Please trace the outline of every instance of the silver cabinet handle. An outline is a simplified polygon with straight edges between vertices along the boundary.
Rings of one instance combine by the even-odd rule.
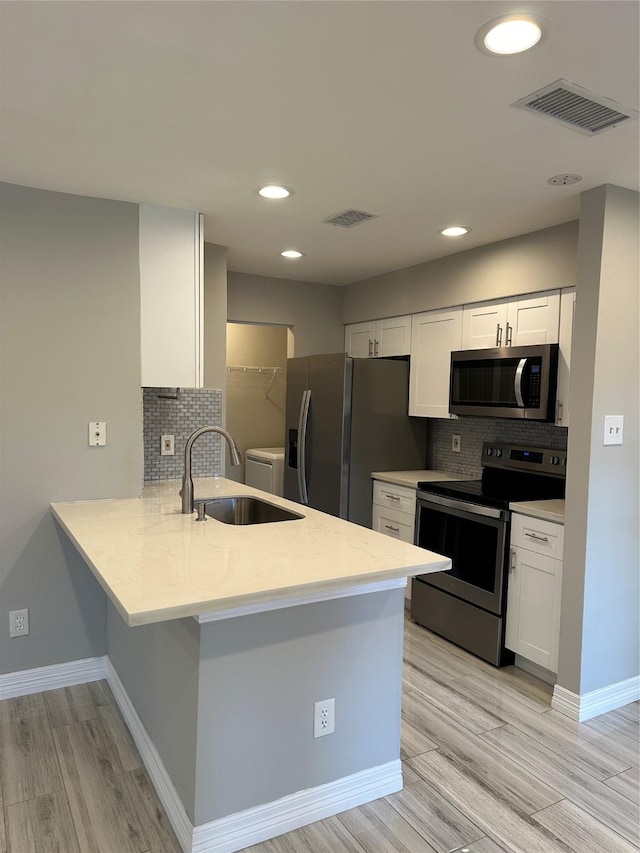
[[[510,346],[512,343],[512,338],[513,328],[507,321],[506,328],[507,332],[506,337],[506,346]]]
[[[298,440],[298,456],[297,460],[298,468],[298,482],[300,502],[304,504],[308,504],[308,495],[306,473],[306,448],[307,430],[311,395],[311,391],[307,389],[303,393],[299,417]]]
[[[379,351],[379,343],[377,339],[374,342],[374,357],[378,357]]]
[[[497,347],[501,347],[502,343],[502,328],[500,324],[498,322],[497,326],[496,337],[496,345]]]
[[[373,357],[373,342],[370,338],[369,342],[368,357]]]
[[[548,537],[542,537],[537,535],[533,533],[526,533],[525,531],[525,536],[542,542],[547,542],[549,541]]]
[[[515,549],[511,549],[509,568],[509,573],[511,573],[515,570],[516,566],[516,559],[517,555]]]
[[[385,492],[385,496],[390,499],[398,501],[400,500],[400,496],[392,494],[386,493]]]
[[[563,417],[563,403],[559,401],[557,401],[557,415],[556,419],[557,423],[562,423]]]
[[[385,525],[386,530],[387,529],[395,532],[399,532],[399,528],[391,525]]]

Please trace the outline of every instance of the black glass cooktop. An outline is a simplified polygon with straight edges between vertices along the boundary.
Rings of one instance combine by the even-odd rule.
[[[485,468],[482,480],[418,482],[418,492],[438,495],[503,509],[507,509],[510,502],[556,498],[564,498],[565,488],[564,479],[537,475],[523,472],[511,473]]]
[[[565,498],[566,451],[556,449],[515,445],[504,442],[483,442],[482,453],[482,478],[477,480],[418,482],[419,493],[437,495],[507,510],[510,502],[559,498]]]

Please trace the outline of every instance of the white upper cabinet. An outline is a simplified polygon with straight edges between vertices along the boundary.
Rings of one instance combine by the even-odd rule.
[[[139,232],[141,319],[141,363],[142,385],[154,387],[203,387],[203,263],[204,244],[202,215],[192,211],[141,204],[139,208]]]
[[[550,291],[543,293],[473,304],[465,305],[463,313],[462,349],[471,349],[551,343],[558,343],[560,303],[560,291]]]
[[[559,346],[558,375],[556,402],[556,426],[569,427],[569,388],[571,352],[575,313],[576,288],[568,288],[561,292]]]
[[[381,320],[371,321],[345,326],[345,352],[352,357],[384,357],[408,355],[410,351],[411,331],[411,315],[407,315]]]
[[[462,349],[462,306],[446,310],[426,312],[412,317],[411,356],[409,399],[409,415],[436,418],[450,418],[449,409],[449,395],[451,351]]]

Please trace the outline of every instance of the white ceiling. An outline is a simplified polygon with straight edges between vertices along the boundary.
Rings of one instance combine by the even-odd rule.
[[[342,284],[577,218],[581,191],[607,182],[639,190],[639,129],[636,121],[590,138],[509,104],[561,77],[635,109],[639,108],[638,3],[633,0],[526,2],[364,0],[181,2],[2,2],[1,179],[14,183],[86,195],[196,209],[206,214],[206,240],[227,246],[230,270],[310,281]],[[549,37],[530,53],[508,58],[490,58],[474,48],[475,31],[497,15],[527,9],[549,21]],[[354,206],[380,217],[347,230],[324,224],[320,220]],[[255,192],[258,184],[278,181],[296,189],[287,201],[264,201]],[[442,238],[436,230],[453,222],[471,226],[472,234],[457,240]],[[565,172],[583,174],[584,181],[571,187],[549,187],[547,178]],[[300,261],[285,261],[278,252],[294,246],[306,254]]]

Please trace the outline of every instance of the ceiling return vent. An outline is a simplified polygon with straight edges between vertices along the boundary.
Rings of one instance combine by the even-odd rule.
[[[615,101],[596,94],[564,79],[559,80],[515,102],[512,106],[529,110],[568,126],[577,131],[591,136],[638,117],[638,111],[624,107]]]
[[[345,228],[349,228],[377,217],[377,215],[353,209],[349,209],[338,214],[336,214],[322,220],[325,223]]]

